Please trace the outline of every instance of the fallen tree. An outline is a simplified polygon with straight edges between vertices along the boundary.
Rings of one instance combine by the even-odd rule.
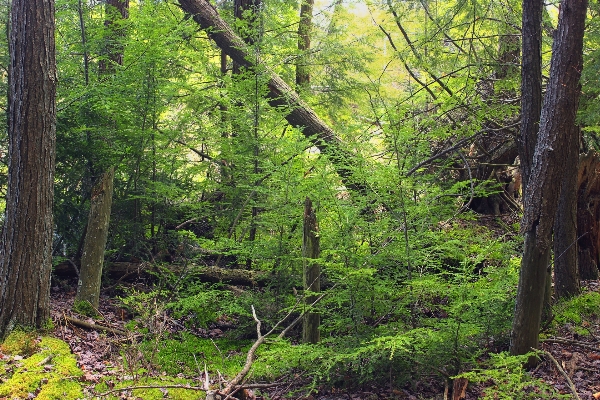
[[[304,136],[308,138],[315,147],[328,156],[346,187],[362,192],[366,191],[366,186],[362,183],[357,183],[352,180],[353,171],[357,163],[355,154],[345,149],[344,143],[326,123],[320,119],[310,106],[300,99],[299,95],[284,81],[249,50],[248,46],[231,28],[220,16],[212,4],[206,0],[179,0],[180,7],[193,18],[217,45],[226,54],[235,62],[241,66],[248,68],[254,68],[258,66],[265,69],[269,77],[268,85],[269,91],[269,102],[272,107],[284,107],[288,110],[285,118],[289,124],[302,130]]]
[[[244,286],[264,286],[269,279],[268,273],[260,271],[256,271],[241,269],[231,269],[212,266],[190,265],[186,267],[182,265],[166,265],[159,268],[154,264],[146,263],[120,262],[106,263],[106,272],[111,279],[121,281],[135,280],[141,278],[149,278],[157,273],[162,269],[177,276],[184,274],[203,282],[222,283]],[[72,262],[68,261],[55,266],[53,270],[54,274],[61,277],[68,277],[75,276],[77,271]]]

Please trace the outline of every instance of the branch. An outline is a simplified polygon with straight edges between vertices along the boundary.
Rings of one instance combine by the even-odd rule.
[[[559,371],[564,377],[566,380],[575,399],[580,400],[580,398],[577,393],[576,389],[572,381],[569,377],[568,375],[560,365],[556,359],[552,356],[552,354],[544,350],[538,349],[531,349],[537,352],[542,353],[543,355],[551,360]]]
[[[390,34],[380,25],[378,25],[380,29],[386,36],[392,47],[396,52],[398,57],[399,57],[405,68],[411,77],[420,85],[431,95],[434,101],[438,98],[429,87],[426,83],[422,82],[411,69],[400,53],[396,47]]]
[[[64,318],[66,321],[70,322],[75,325],[89,329],[104,331],[109,332],[120,335],[127,335],[127,332],[122,330],[101,325],[93,323],[89,323],[85,321],[65,315]]]
[[[470,136],[466,138],[460,140],[454,145],[444,150],[437,153],[425,160],[419,163],[408,171],[404,176],[408,177],[418,170],[420,168],[429,163],[450,153],[455,151],[475,139],[482,134],[492,131],[501,131],[514,126],[516,126],[520,123],[516,123],[514,124],[497,128],[488,128],[481,130]]]
[[[388,6],[394,17],[396,24],[410,48],[415,57],[422,63],[422,58],[415,48],[414,44],[410,39],[406,31],[400,23],[400,19],[390,0],[388,0]],[[439,77],[438,77],[427,69],[425,68],[423,70],[451,96],[453,96],[453,92],[441,81]]]

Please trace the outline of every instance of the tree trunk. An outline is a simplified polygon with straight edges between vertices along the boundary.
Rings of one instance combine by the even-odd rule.
[[[127,19],[129,14],[129,0],[106,0],[105,7],[105,20],[104,24],[108,31],[108,37],[104,46],[103,52],[104,57],[99,60],[99,71],[101,75],[115,73],[117,65],[123,65],[123,44],[121,39],[125,36],[125,30],[123,26],[119,24],[115,24],[115,21]]]
[[[580,290],[578,267],[577,220],[578,167],[579,153],[579,128],[574,128],[569,139],[567,160],[573,160],[563,165],[564,175],[561,186],[559,202],[554,225],[554,288],[556,298],[572,297],[578,294]]]
[[[100,180],[95,186],[92,191],[91,202],[91,206],[85,239],[80,272],[77,290],[76,302],[89,302],[96,310],[99,305],[99,298],[101,281],[102,269],[104,262],[104,255],[108,232],[111,210],[113,190],[114,172],[114,168],[109,168],[109,170],[103,174]]]
[[[578,266],[580,279],[585,280],[594,280],[598,279],[599,273],[598,269],[600,252],[600,178],[597,171],[600,171],[600,156],[595,152],[592,151],[587,154],[580,156],[578,178],[577,203],[577,224],[578,250]]]
[[[5,217],[0,248],[0,336],[4,336],[17,325],[40,328],[48,322],[53,222],[52,212],[55,151],[56,108],[55,104],[56,80],[54,29],[54,2],[49,0],[13,0],[11,11],[9,86],[8,132],[9,136],[9,170]]]
[[[542,107],[542,74],[541,70],[542,62],[541,48],[542,44],[542,20],[543,0],[525,0],[521,3],[523,8],[522,27],[522,49],[521,90],[521,123],[520,136],[518,142],[518,151],[520,160],[523,195],[525,198],[533,161],[533,157],[538,136],[540,118]]]
[[[329,157],[347,188],[363,192],[367,191],[365,185],[352,181],[353,168],[357,163],[355,155],[344,148],[344,144],[331,128],[326,125],[306,103],[275,73],[267,69],[270,104],[274,107],[284,107],[287,111],[286,119],[290,125],[302,129],[303,133],[318,149]],[[266,68],[261,60],[252,55],[244,41],[234,33],[227,23],[221,18],[215,8],[206,0],[179,0],[179,4],[184,11],[192,15],[194,19],[208,34],[224,52],[241,65],[248,67],[254,67],[257,63]]]
[[[81,265],[81,269],[77,291],[76,302],[88,301],[96,310],[99,305],[100,286],[111,211],[114,180],[114,166],[105,171],[92,189],[90,210],[85,235]],[[118,20],[128,18],[129,0],[107,0],[105,7],[106,18],[104,25],[110,31],[104,47],[105,58],[99,61],[99,75],[115,74],[117,65],[123,64],[123,45],[121,41],[125,34],[123,25],[114,23]],[[111,122],[109,117],[107,123]]]
[[[316,215],[313,209],[311,200],[307,197],[305,201],[304,212],[303,253],[303,273],[304,291],[314,293],[305,297],[305,307],[308,308],[317,298],[320,291],[321,268],[319,264],[313,260],[320,258],[320,246],[318,232],[318,225]],[[320,339],[320,334],[319,330],[320,324],[320,314],[309,311],[305,313],[303,321],[303,343],[318,343]]]
[[[313,8],[314,0],[301,0],[300,16],[298,32],[298,47],[299,55],[296,64],[296,88],[299,92],[303,89],[307,89],[310,83],[310,69],[308,63],[311,39],[310,32],[311,34]]]
[[[561,4],[558,27],[554,41],[549,81],[540,120],[540,128],[524,203],[524,216],[521,228],[525,234],[525,241],[515,308],[510,350],[512,354],[523,354],[538,346],[538,338],[548,263],[547,261],[552,238],[552,229],[557,209],[564,173],[564,165],[578,162],[568,158],[569,154],[568,145],[575,134],[575,120],[580,90],[579,80],[581,75],[583,38],[587,5],[587,0],[564,0]]]
[[[257,23],[258,19],[258,15],[261,5],[262,0],[234,0],[234,16],[236,20],[243,21],[244,27],[239,34],[244,41],[246,43],[251,46],[255,44],[259,35],[259,27]],[[238,75],[241,71],[241,64],[234,60],[233,63],[233,73]]]

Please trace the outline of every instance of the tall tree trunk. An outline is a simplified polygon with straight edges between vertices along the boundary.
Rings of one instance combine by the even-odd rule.
[[[94,187],[92,191],[91,201],[91,205],[85,238],[81,263],[80,275],[77,289],[76,302],[89,302],[96,310],[99,305],[99,298],[102,272],[102,268],[104,263],[104,253],[107,240],[110,219],[113,191],[114,171],[114,167],[110,167],[108,171],[103,174],[100,180]]]
[[[310,70],[308,61],[310,48],[311,38],[312,17],[313,11],[314,0],[301,0],[300,16],[298,32],[298,47],[299,55],[296,64],[296,90],[300,91],[307,88],[310,83]]]
[[[267,69],[270,104],[274,107],[284,107],[288,110],[286,118],[289,124],[302,129],[304,135],[322,152],[328,156],[345,185],[350,189],[365,192],[365,185],[352,180],[353,169],[357,162],[356,156],[345,148],[341,140],[330,127],[325,124],[307,104],[301,100],[297,93],[276,74]],[[265,67],[261,60],[251,55],[247,45],[236,35],[225,21],[221,18],[216,10],[208,0],[179,0],[179,4],[184,11],[192,15],[194,19],[208,34],[224,52],[241,65],[248,67],[252,67],[258,64]]]
[[[518,150],[520,161],[522,181],[523,196],[527,196],[527,188],[529,181],[538,134],[540,117],[542,108],[542,57],[541,53],[542,47],[542,20],[543,0],[523,0],[522,5],[523,9],[522,26],[522,57],[521,80],[521,121],[520,136],[518,140]]]
[[[578,294],[580,290],[578,267],[577,216],[578,171],[579,151],[579,139],[580,133],[578,127],[573,127],[566,146],[568,150],[567,159],[571,161],[563,165],[563,177],[561,185],[559,202],[554,225],[554,289],[556,298],[572,297]]]
[[[114,167],[110,167],[100,177],[92,189],[90,211],[85,236],[81,264],[81,268],[76,298],[76,302],[89,302],[94,308],[98,309],[102,271],[104,263],[104,253],[106,245],[112,204],[114,173]],[[123,64],[123,45],[120,39],[125,35],[124,28],[115,21],[128,18],[129,0],[107,0],[105,8],[106,19],[104,25],[109,31],[104,50],[106,58],[101,59],[99,63],[99,75],[115,74],[117,65]],[[109,115],[107,123],[111,123]]]
[[[55,150],[56,108],[55,102],[56,75],[54,29],[54,3],[50,0],[13,0],[11,12],[9,84],[9,110],[8,115],[9,151],[9,170],[5,217],[0,248],[0,336],[5,335],[17,325],[41,327],[48,321],[53,222],[52,211]]]
[[[108,31],[108,36],[103,51],[105,57],[100,59],[99,66],[99,71],[101,75],[114,73],[116,70],[116,65],[123,65],[123,44],[121,40],[125,35],[125,30],[123,26],[115,22],[126,19],[129,17],[129,0],[106,0],[105,7],[105,20],[104,24]]]
[[[313,209],[311,200],[307,197],[305,201],[304,212],[303,249],[303,280],[305,292],[309,291],[314,294],[305,296],[305,307],[309,307],[317,299],[320,288],[321,268],[319,264],[313,260],[320,258],[320,242],[318,234],[318,224],[316,215]],[[320,324],[320,314],[309,311],[305,313],[303,321],[303,343],[317,343],[320,339],[320,334],[319,330]]]
[[[525,234],[525,242],[516,301],[510,349],[512,354],[524,354],[537,347],[548,264],[548,258],[552,237],[552,230],[564,174],[564,165],[578,161],[567,158],[569,154],[568,145],[575,134],[575,119],[580,91],[579,79],[581,74],[583,38],[587,5],[587,0],[565,0],[561,3],[558,27],[554,41],[549,81],[540,120],[539,135],[535,150],[531,172],[524,199],[524,214],[522,229]]]
[[[234,16],[236,20],[242,21],[245,26],[239,34],[243,41],[250,46],[255,44],[259,35],[259,27],[257,26],[258,18],[258,14],[261,6],[262,0],[234,0]],[[233,74],[239,74],[243,65],[233,59]]]

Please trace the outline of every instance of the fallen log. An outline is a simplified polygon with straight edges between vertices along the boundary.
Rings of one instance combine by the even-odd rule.
[[[127,335],[127,332],[123,330],[110,327],[102,325],[96,323],[92,323],[68,316],[63,316],[65,321],[84,328],[101,331],[108,332],[118,335],[123,335],[123,336]]]
[[[150,278],[154,275],[161,273],[161,270],[176,275],[180,275],[185,274],[203,282],[218,283],[224,283],[232,285],[249,286],[264,286],[269,279],[269,274],[262,271],[258,271],[239,269],[230,269],[211,266],[205,266],[190,264],[186,267],[182,265],[162,265],[160,266],[148,263],[119,262],[105,263],[106,272],[111,279],[120,280],[146,278]],[[70,262],[64,262],[54,267],[53,273],[58,276],[63,277],[75,277],[75,271]]]
[[[301,100],[297,93],[275,73],[268,68],[263,61],[249,50],[248,46],[231,28],[220,16],[212,4],[206,0],[179,0],[180,7],[193,18],[224,53],[241,66],[248,68],[254,68],[258,66],[265,70],[269,77],[268,89],[269,104],[274,107],[281,107],[287,110],[286,120],[289,124],[302,130],[303,134],[323,153],[328,156],[346,187],[365,193],[366,189],[365,183],[357,183],[352,180],[353,171],[358,164],[356,155],[346,149],[342,141],[328,125],[318,117],[308,104]]]

